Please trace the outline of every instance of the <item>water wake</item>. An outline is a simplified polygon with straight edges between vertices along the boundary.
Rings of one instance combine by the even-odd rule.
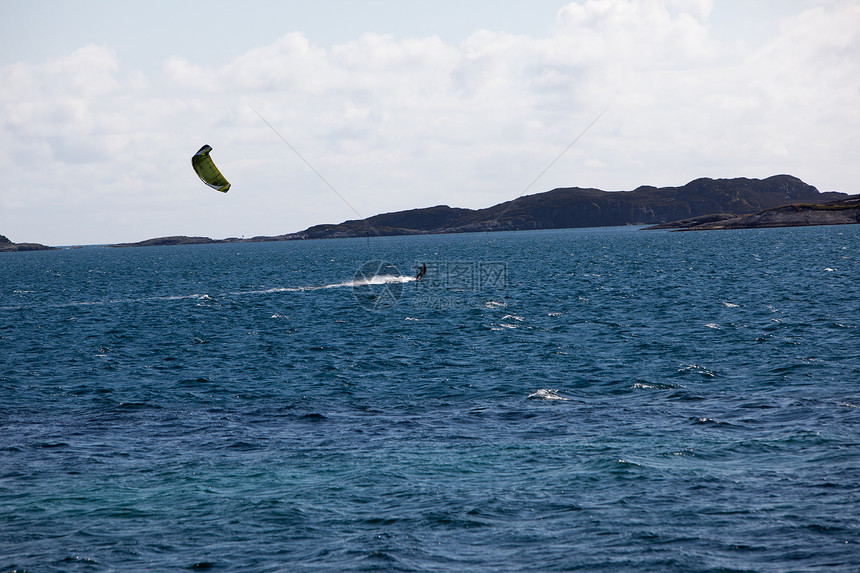
[[[341,288],[351,288],[374,285],[401,284],[415,281],[415,277],[395,275],[377,275],[370,277],[351,280],[335,283],[319,285],[303,285],[292,287],[274,287],[265,289],[234,291],[213,295],[206,293],[198,293],[175,295],[166,295],[132,298],[112,299],[96,301],[75,301],[59,303],[11,305],[0,307],[3,310],[23,310],[39,308],[61,308],[95,306],[138,303],[163,302],[186,300],[193,300],[208,302],[219,298],[235,296],[260,295],[276,293],[301,292]]]

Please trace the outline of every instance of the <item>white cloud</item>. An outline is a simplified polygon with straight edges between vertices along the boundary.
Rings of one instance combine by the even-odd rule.
[[[764,176],[791,172],[822,188],[855,192],[849,151],[856,148],[860,124],[859,13],[854,2],[828,2],[789,18],[758,50],[718,43],[709,31],[710,1],[590,0],[562,7],[551,35],[541,38],[479,29],[457,46],[433,36],[415,39],[370,33],[326,49],[296,31],[224,62],[193,62],[178,54],[165,59],[160,71],[149,76],[125,68],[110,48],[90,46],[41,65],[14,64],[0,70],[0,165],[7,175],[0,198],[0,231],[14,239],[56,243],[137,240],[161,234],[250,235],[296,231],[316,223],[341,221],[356,216],[253,112],[260,112],[362,215],[439,204],[481,207],[516,197],[600,111],[610,110],[529,192],[565,185],[628,189],[641,184],[676,185],[698,176]],[[188,158],[203,142],[214,146],[213,157],[234,185],[229,195],[211,194],[195,180]],[[42,236],[22,235],[28,220],[45,220]]]

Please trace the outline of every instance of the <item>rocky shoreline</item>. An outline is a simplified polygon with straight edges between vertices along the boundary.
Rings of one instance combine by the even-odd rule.
[[[57,248],[35,243],[14,243],[4,236],[0,234],[0,252],[38,251],[51,250],[55,250]]]
[[[860,197],[854,196],[843,200],[819,204],[791,204],[764,210],[758,213],[746,215],[718,214],[692,218],[647,227],[646,230],[665,229],[681,231],[723,230],[826,225],[860,224]]]

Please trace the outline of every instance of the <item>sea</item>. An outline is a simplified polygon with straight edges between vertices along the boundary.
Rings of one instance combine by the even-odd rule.
[[[0,255],[0,572],[102,571],[580,571],[757,572],[860,571],[860,225],[702,232],[646,231],[632,227],[129,248],[91,247]]]

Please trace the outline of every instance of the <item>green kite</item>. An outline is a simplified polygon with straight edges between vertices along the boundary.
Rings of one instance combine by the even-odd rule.
[[[192,158],[192,166],[199,177],[205,184],[214,189],[225,193],[230,189],[231,185],[221,173],[214,163],[209,154],[212,149],[209,145],[204,145]]]

